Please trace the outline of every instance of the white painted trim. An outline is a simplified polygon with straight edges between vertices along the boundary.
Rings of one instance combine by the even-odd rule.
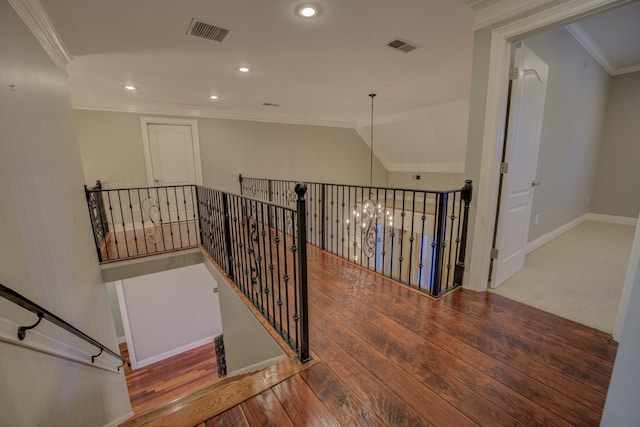
[[[476,31],[490,26],[511,18],[548,3],[554,0],[500,0],[486,4],[482,4],[475,9],[474,24],[473,30]]]
[[[600,214],[590,213],[586,215],[586,219],[589,220],[609,223],[613,224],[617,224],[635,226],[638,219],[636,218],[617,216],[608,215]]]
[[[123,107],[109,107],[90,105],[74,104],[73,109],[78,110],[82,110],[112,112],[122,112],[146,115],[164,115],[236,120],[285,124],[319,126],[345,128],[355,128],[354,124],[350,122],[314,119],[303,117],[280,115],[226,111],[194,111],[193,105],[170,104],[156,103],[141,108],[135,107],[131,108]]]
[[[389,163],[387,169],[390,172],[413,172],[436,173],[464,173],[465,169],[465,163]]]
[[[613,337],[616,341],[620,342],[627,313],[630,301],[630,295],[638,274],[640,274],[640,215],[636,221],[636,229],[634,239],[632,246],[631,253],[627,270],[623,289],[613,332]]]
[[[38,0],[9,0],[10,4],[30,30],[54,62],[63,69],[70,63],[73,58],[65,46],[60,36],[57,32],[46,12]]]
[[[616,73],[613,75],[619,75],[636,72],[640,71],[640,64],[638,65],[637,65],[621,68],[617,69]]]
[[[500,26],[492,31],[489,63],[490,67],[489,71],[479,181],[475,186],[477,190],[473,196],[476,201],[473,240],[470,250],[469,274],[465,271],[464,287],[482,292],[487,289],[488,279],[498,194],[500,151],[506,113],[507,79],[510,62],[510,41],[531,31],[563,22],[588,13],[627,3],[629,0],[569,0],[569,1],[522,19]]]
[[[177,118],[157,117],[152,117],[142,116],[140,118],[146,169],[149,186],[153,187],[156,186],[152,172],[151,154],[148,130],[148,124],[173,125],[177,125],[190,126],[192,139],[196,178],[196,184],[203,185],[202,170],[202,163],[200,153],[200,146],[197,120]]]
[[[125,334],[125,338],[129,355],[129,360],[131,363],[131,368],[134,370],[138,368],[137,358],[135,351],[135,346],[133,342],[133,338],[129,320],[122,280],[118,280],[114,282],[123,324],[123,329]]]
[[[464,0],[467,4],[472,10],[477,11],[497,2],[501,0]]]
[[[237,370],[231,372],[226,375],[229,377],[231,377],[258,371],[265,368],[272,366],[282,361],[287,359],[287,355],[280,355],[273,358],[259,362]]]
[[[158,362],[165,359],[187,351],[200,346],[213,342],[215,338],[222,334],[222,330],[213,335],[168,351],[148,358],[137,362],[137,368],[141,368],[148,365]]]
[[[605,55],[602,51],[585,31],[579,23],[573,23],[564,27],[587,51],[607,72],[610,75],[614,75],[617,73],[617,69],[607,60]]]
[[[110,363],[106,360],[116,360],[111,355],[105,354],[95,360],[95,363],[91,363],[91,356],[98,353],[91,354],[88,350],[84,350],[73,345],[47,335],[35,329],[28,331],[24,340],[20,341],[17,337],[17,330],[21,325],[3,317],[0,317],[0,341],[39,352],[45,354],[81,364],[90,367],[118,374],[120,373],[117,368],[119,363]]]
[[[527,255],[532,252],[549,243],[574,228],[589,218],[588,217],[589,214],[585,214],[581,216],[532,241],[527,243],[525,251]]]
[[[118,426],[130,418],[134,416],[134,412],[130,410],[130,412],[110,422],[103,427],[116,427]]]

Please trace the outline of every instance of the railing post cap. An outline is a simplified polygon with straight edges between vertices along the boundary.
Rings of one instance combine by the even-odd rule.
[[[307,191],[307,187],[306,183],[302,182],[298,182],[295,186],[295,191],[298,196],[302,198],[306,193]]]

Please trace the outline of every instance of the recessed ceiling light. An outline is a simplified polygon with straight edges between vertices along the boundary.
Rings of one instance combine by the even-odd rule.
[[[305,4],[301,5],[296,8],[296,12],[300,17],[307,18],[311,18],[317,16],[319,12],[319,8],[315,5],[311,4]]]
[[[136,90],[136,87],[132,85],[127,85],[123,87],[126,88],[124,89],[131,91]]]
[[[217,98],[219,97],[215,95],[211,95],[210,98],[210,99],[215,100],[219,99]]]
[[[247,73],[251,70],[249,68],[245,67],[242,67],[238,68],[238,71],[242,73]]]

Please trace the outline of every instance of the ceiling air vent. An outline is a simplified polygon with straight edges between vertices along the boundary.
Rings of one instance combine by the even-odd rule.
[[[265,106],[274,107],[280,107],[280,104],[276,104],[268,102],[265,102],[261,105]]]
[[[191,22],[186,33],[194,36],[216,41],[222,42],[230,30],[200,21],[194,18]]]
[[[402,51],[406,53],[410,52],[418,48],[419,46],[411,42],[409,42],[405,40],[398,39],[394,39],[394,40],[388,43],[387,46],[389,46],[395,49]]]

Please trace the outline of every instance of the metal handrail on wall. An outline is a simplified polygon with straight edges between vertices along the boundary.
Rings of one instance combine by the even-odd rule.
[[[100,350],[99,353],[91,357],[91,362],[95,364],[95,359],[101,356],[104,352],[123,362],[118,367],[118,371],[126,364],[131,367],[130,361],[107,347],[70,324],[53,313],[25,297],[12,289],[0,284],[0,296],[29,311],[37,315],[38,319],[33,325],[19,327],[17,331],[17,336],[20,341],[24,340],[28,331],[37,327],[43,319],[50,322],[96,347]]]
[[[461,189],[437,191],[308,182],[307,236],[308,243],[390,278],[418,289],[434,297],[439,297],[456,287],[461,286],[464,271],[469,208],[472,196],[472,183],[469,179]],[[295,201],[294,181],[245,177],[239,176],[241,194],[275,203],[291,206]]]

